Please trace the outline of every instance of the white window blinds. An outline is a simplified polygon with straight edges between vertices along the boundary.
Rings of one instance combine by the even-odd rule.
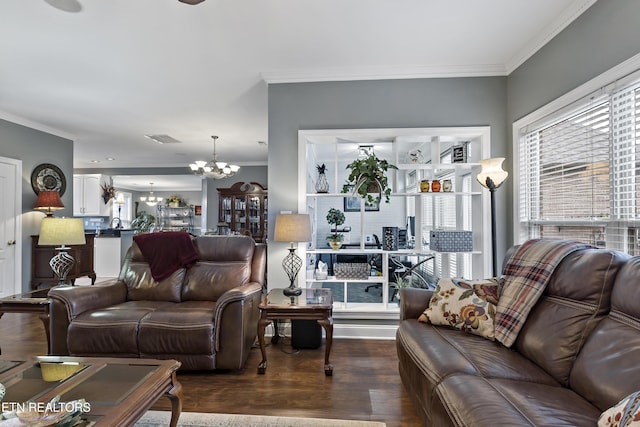
[[[638,179],[637,130],[640,123],[638,83],[578,105],[562,117],[549,117],[545,124],[524,132],[520,140],[519,177],[519,208],[521,240],[538,237],[567,238],[586,242],[597,246],[623,250],[634,254],[637,246],[636,227],[640,227],[640,183]]]

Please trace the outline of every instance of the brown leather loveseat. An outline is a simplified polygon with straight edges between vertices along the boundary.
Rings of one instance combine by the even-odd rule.
[[[135,241],[127,253],[118,278],[103,285],[79,287],[54,288],[49,293],[51,303],[50,324],[51,354],[58,355],[175,359],[182,362],[182,370],[241,369],[255,340],[266,265],[266,247],[262,244],[256,244],[252,238],[241,236],[204,236],[192,239],[198,259],[188,266],[179,268],[162,280],[156,281],[152,276],[149,265]]]
[[[533,307],[514,344],[509,348],[495,341],[446,326],[438,326],[417,321],[432,297],[432,291],[409,288],[401,289],[401,319],[396,339],[400,376],[425,426],[596,426],[600,414],[630,394],[640,390],[640,257],[630,257],[620,252],[597,249],[581,249],[566,256],[555,269],[541,297]]]

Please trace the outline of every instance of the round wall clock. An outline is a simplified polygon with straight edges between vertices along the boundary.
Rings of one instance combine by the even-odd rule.
[[[34,191],[37,195],[41,191],[58,191],[61,197],[63,195],[66,189],[66,180],[64,174],[61,169],[52,164],[44,163],[35,167],[31,175],[31,184]]]

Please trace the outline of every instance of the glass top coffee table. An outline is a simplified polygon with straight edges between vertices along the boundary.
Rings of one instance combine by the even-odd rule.
[[[264,374],[267,367],[267,357],[265,347],[264,335],[266,326],[273,321],[275,332],[271,341],[274,345],[278,343],[277,322],[281,319],[289,319],[316,320],[324,328],[326,336],[324,371],[326,376],[332,376],[333,368],[329,360],[332,342],[333,325],[332,312],[333,302],[331,290],[323,288],[303,288],[301,295],[293,297],[285,296],[281,287],[270,291],[264,298],[259,306],[261,315],[258,325],[258,336],[262,357],[257,369],[258,374]]]
[[[104,426],[123,425],[132,425],[163,395],[170,399],[172,408],[171,426],[176,426],[182,407],[182,387],[176,378],[176,372],[180,365],[179,361],[129,358],[107,358],[44,356],[39,356],[21,361],[4,358],[0,359],[0,381],[6,388],[6,393],[2,401],[2,411],[12,410],[18,412],[22,411],[24,407],[41,408],[58,396],[60,402],[73,402],[77,405],[82,398],[86,402],[80,418],[86,422],[78,425]],[[36,402],[41,404],[28,406],[27,402]],[[62,406],[66,408],[73,405]]]

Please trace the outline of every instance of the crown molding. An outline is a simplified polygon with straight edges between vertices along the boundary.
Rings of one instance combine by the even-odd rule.
[[[335,68],[331,69],[296,70],[286,70],[262,72],[261,77],[268,84],[314,82],[339,81],[374,80],[403,79],[438,78],[465,77],[506,76],[507,72],[503,64],[488,64],[486,65],[458,66],[457,65],[445,66],[386,67]]]
[[[574,21],[578,17],[594,4],[598,0],[576,0],[565,9],[557,18],[543,29],[538,36],[534,38],[504,64],[483,64],[463,66],[459,65],[425,66],[401,67],[402,66],[380,67],[334,68],[302,70],[278,70],[261,72],[261,77],[268,84],[316,82],[341,81],[404,79],[437,78],[507,76],[527,60]]]
[[[507,75],[510,74],[527,60],[568,26],[591,6],[597,2],[597,0],[576,0],[560,14],[535,37],[508,61],[505,65],[507,71]]]
[[[0,119],[16,124],[50,134],[63,138],[71,140],[75,140],[75,135],[69,133],[56,128],[51,127],[38,122],[37,122],[21,117],[2,111],[0,111]]]

